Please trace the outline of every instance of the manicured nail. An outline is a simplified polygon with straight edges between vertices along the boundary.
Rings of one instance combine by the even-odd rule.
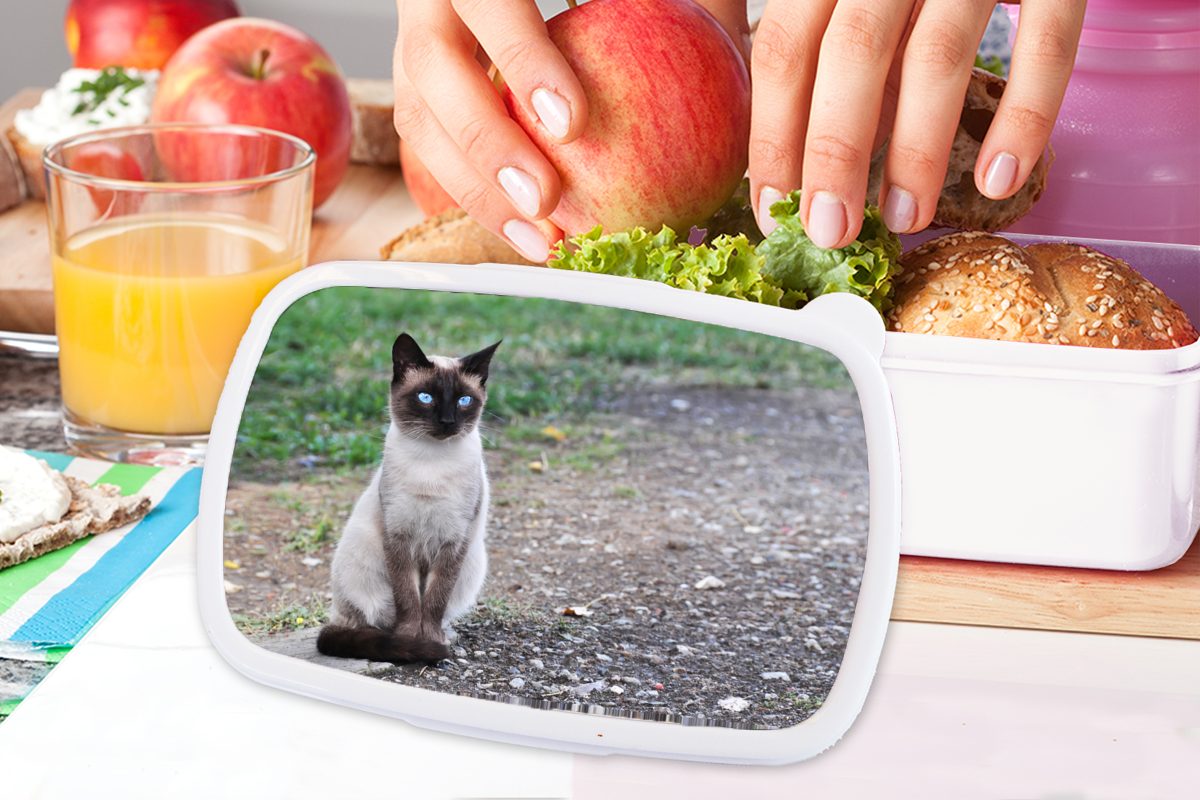
[[[504,167],[498,171],[498,180],[507,195],[517,209],[526,216],[531,218],[536,217],[539,210],[541,201],[539,188],[536,182],[528,173],[513,167]]]
[[[555,137],[561,139],[566,137],[570,129],[571,115],[570,105],[559,95],[549,89],[540,88],[533,91],[531,101],[535,111],[545,128]]]
[[[524,258],[532,262],[543,263],[547,260],[549,253],[549,246],[544,235],[532,224],[524,220],[514,219],[504,223],[502,230],[505,236]]]
[[[841,240],[847,230],[847,220],[844,204],[837,196],[827,191],[819,191],[814,193],[811,201],[806,232],[813,243],[822,248],[832,248]]]
[[[770,186],[764,186],[759,193],[757,212],[758,225],[762,234],[768,236],[778,226],[778,222],[770,215],[770,206],[782,199],[782,192]]]
[[[1000,199],[1006,196],[1012,189],[1015,183],[1019,164],[1017,158],[1008,152],[1001,152],[993,158],[986,172],[984,182],[984,194],[993,199]]]
[[[890,231],[898,233],[908,233],[916,223],[917,207],[915,199],[911,193],[906,190],[896,186],[892,186],[888,189],[885,199],[882,214],[885,224]]]

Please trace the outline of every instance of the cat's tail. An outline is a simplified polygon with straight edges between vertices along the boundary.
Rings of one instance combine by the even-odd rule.
[[[327,623],[320,631],[316,645],[319,652],[328,656],[362,659],[400,664],[425,662],[432,663],[451,657],[451,652],[446,645],[434,641],[398,635],[377,627],[352,627]]]

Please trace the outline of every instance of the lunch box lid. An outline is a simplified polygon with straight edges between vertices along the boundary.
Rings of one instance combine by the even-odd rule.
[[[731,763],[786,764],[816,755],[834,744],[849,728],[863,706],[880,658],[895,591],[899,563],[901,506],[899,448],[891,395],[881,364],[886,336],[879,313],[865,299],[845,294],[824,295],[797,311],[751,304],[740,300],[680,290],[660,284],[611,276],[494,264],[472,266],[383,262],[337,262],[309,267],[277,284],[257,309],[235,355],[214,419],[201,489],[197,550],[198,593],[202,620],[215,647],[230,664],[253,680],[304,695],[403,719],[419,726],[497,740],[589,753],[614,753]],[[531,713],[529,708],[393,684],[271,652],[252,643],[235,627],[225,600],[223,544],[226,494],[237,431],[253,376],[278,318],[290,305],[314,291],[341,286],[377,287],[554,299],[646,312],[789,339],[827,351],[841,361],[852,380],[862,412],[869,473],[869,534],[855,611],[838,675],[824,704],[805,721],[784,730],[753,730],[679,725],[572,712]]]

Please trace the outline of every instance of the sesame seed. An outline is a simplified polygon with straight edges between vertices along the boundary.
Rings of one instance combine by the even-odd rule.
[[[1012,304],[1010,300],[1006,298],[1002,301],[1000,306],[1001,310],[1005,310],[1006,311],[1010,308]]]
[[[1067,336],[1060,334],[1058,338],[1059,342],[1063,344],[1069,344],[1070,342]]]
[[[1094,329],[1087,331],[1087,336],[1090,337],[1095,337],[1098,333],[1098,331]]]
[[[921,328],[919,332],[926,333],[932,330],[933,325],[929,322],[925,322]]]
[[[1154,326],[1158,330],[1163,330],[1164,326],[1163,322],[1159,316],[1152,316],[1151,320]]]
[[[1114,334],[1112,338],[1112,343],[1113,347],[1120,347],[1120,341],[1119,336]]]
[[[1102,323],[1102,320],[1095,320],[1091,325],[1092,330],[1100,327]]]

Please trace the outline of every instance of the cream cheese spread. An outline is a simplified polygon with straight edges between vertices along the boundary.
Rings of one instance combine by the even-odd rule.
[[[72,135],[105,128],[143,124],[148,121],[159,72],[119,68],[109,68],[105,70],[77,69],[72,68],[63,74],[55,87],[44,92],[38,105],[34,108],[18,111],[13,124],[20,135],[35,145],[45,146]]]
[[[49,467],[45,462],[16,449],[0,446],[0,542],[10,543],[29,530],[60,520],[66,513],[72,500],[70,490],[63,476]]]

